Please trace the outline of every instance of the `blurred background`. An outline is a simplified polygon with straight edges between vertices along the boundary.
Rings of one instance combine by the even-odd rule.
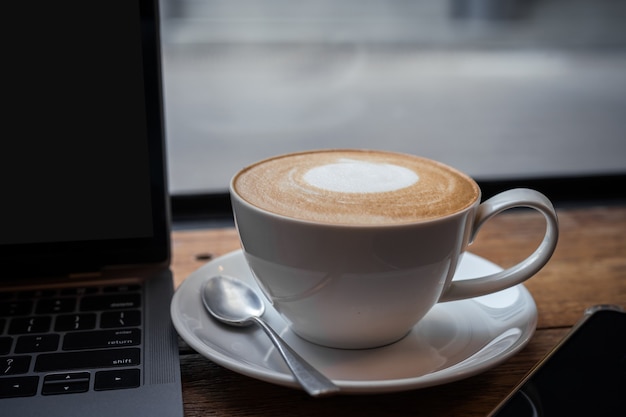
[[[234,172],[259,159],[284,152],[327,147],[355,147],[394,150],[430,157],[457,167],[480,180],[491,181],[574,178],[626,174],[626,1],[612,0],[161,0],[165,101],[171,189],[173,195],[224,193]]]

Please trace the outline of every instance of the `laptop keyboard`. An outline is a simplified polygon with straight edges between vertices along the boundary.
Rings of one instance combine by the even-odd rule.
[[[142,288],[139,284],[127,285],[88,287],[0,293],[0,398],[21,397],[39,395],[57,395],[139,387],[141,380],[142,314],[141,310]]]

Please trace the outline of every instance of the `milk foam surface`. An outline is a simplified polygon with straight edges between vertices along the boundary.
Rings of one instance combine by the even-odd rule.
[[[472,179],[452,168],[434,161],[411,155],[379,151],[343,150],[305,152],[281,156],[262,161],[242,170],[233,181],[234,188],[241,197],[252,205],[274,213],[303,220],[334,224],[362,225],[379,224],[400,224],[431,219],[448,215],[464,209],[476,202],[480,195],[478,187]]]
[[[410,186],[420,179],[414,171],[400,166],[384,163],[376,163],[352,159],[341,159],[334,163],[312,168],[303,175],[304,181],[313,186],[329,191],[349,193],[372,193],[393,191]]]

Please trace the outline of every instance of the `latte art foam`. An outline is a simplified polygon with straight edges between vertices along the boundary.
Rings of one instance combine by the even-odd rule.
[[[462,210],[473,204],[479,197],[479,188],[471,178],[450,167],[434,161],[410,155],[379,151],[343,150],[305,152],[281,156],[262,161],[242,170],[233,181],[234,190],[247,202],[262,209],[281,215],[302,220],[334,224],[360,225],[381,224],[400,224],[442,217]]]
[[[312,168],[304,174],[303,180],[310,185],[329,191],[349,193],[371,193],[395,191],[412,185],[420,179],[417,174],[411,170],[397,165],[376,163],[366,161],[350,159],[342,159],[335,163]]]

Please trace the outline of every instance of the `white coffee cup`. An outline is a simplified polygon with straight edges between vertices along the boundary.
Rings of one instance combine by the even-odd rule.
[[[261,161],[241,170],[233,178],[230,189],[234,215],[245,257],[257,281],[271,303],[290,324],[291,329],[302,338],[321,345],[348,349],[377,347],[400,340],[436,303],[481,296],[519,284],[536,274],[552,257],[558,238],[558,219],[551,202],[541,193],[528,189],[514,189],[503,192],[480,204],[480,190],[474,180],[455,169],[434,161],[410,155],[381,151],[355,150],[319,150],[283,155]],[[460,259],[484,222],[502,211],[514,207],[529,207],[542,213],[546,221],[546,230],[542,241],[534,252],[519,264],[492,275],[459,281],[452,280]]]

